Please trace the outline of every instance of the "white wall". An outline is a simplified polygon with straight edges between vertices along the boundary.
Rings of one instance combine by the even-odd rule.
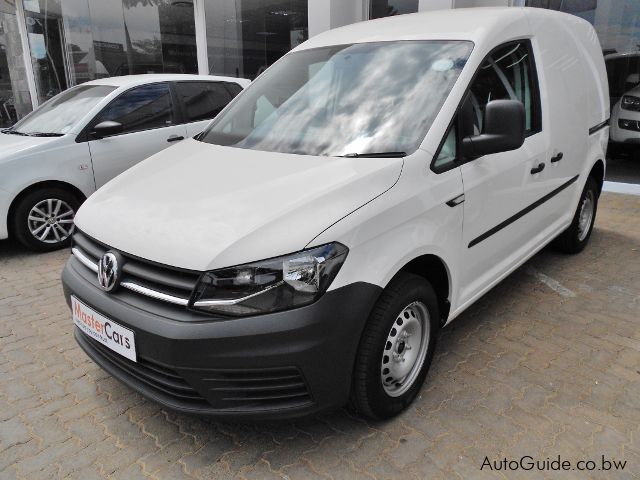
[[[364,2],[361,0],[329,0],[331,7],[331,23],[333,28],[361,21],[366,20],[365,13]],[[310,0],[314,2],[318,0]]]
[[[444,9],[448,9],[452,8],[453,0],[419,0],[419,11],[438,10]]]
[[[331,28],[330,7],[329,2],[325,2],[321,0],[309,0],[308,7],[308,19],[309,37],[312,37]]]
[[[455,8],[476,7],[499,6],[509,6],[513,4],[513,0],[454,0],[454,4]]]
[[[369,3],[365,0],[309,0],[308,7],[309,37],[313,36],[324,31],[364,20],[365,20],[365,5]]]
[[[310,37],[327,30],[367,19],[369,0],[309,0],[308,7],[309,35]],[[506,6],[524,4],[523,0],[419,0],[419,11],[424,11],[454,8],[490,6]]]

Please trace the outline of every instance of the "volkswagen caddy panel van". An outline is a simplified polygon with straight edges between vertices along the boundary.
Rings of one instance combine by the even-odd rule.
[[[431,12],[360,23],[320,34],[283,57],[229,104],[198,138],[190,139],[135,166],[94,194],[78,212],[71,256],[63,272],[64,293],[71,308],[77,342],[94,361],[130,387],[171,409],[217,417],[288,418],[316,413],[349,404],[363,416],[387,418],[405,409],[418,393],[431,362],[440,329],[552,240],[567,253],[580,252],[590,239],[603,180],[608,139],[609,96],[603,56],[593,27],[577,17],[538,9],[506,8]]]

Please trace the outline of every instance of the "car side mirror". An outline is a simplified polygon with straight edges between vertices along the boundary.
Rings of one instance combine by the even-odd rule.
[[[109,136],[114,135],[123,131],[123,126],[121,123],[114,121],[103,121],[94,126],[91,135],[98,139]]]
[[[522,102],[514,100],[495,100],[489,102],[486,106],[484,118],[483,134],[463,138],[461,147],[464,158],[476,158],[486,155],[511,151],[518,149],[525,143],[525,110]]]

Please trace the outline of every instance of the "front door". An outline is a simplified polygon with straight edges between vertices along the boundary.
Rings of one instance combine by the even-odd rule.
[[[92,127],[104,121],[113,121],[121,123],[123,127],[122,132],[105,138],[89,140],[89,145],[97,189],[113,178],[142,160],[184,139],[186,132],[185,125],[176,125],[177,119],[168,83],[155,83],[130,89],[115,99],[91,122]]]
[[[496,49],[483,62],[469,92],[473,107],[475,135],[482,132],[483,117],[487,102],[500,99],[512,99],[521,101],[525,105],[527,137],[523,146],[515,151],[489,155],[467,162],[461,166],[465,192],[464,214],[463,251],[464,266],[460,297],[462,304],[472,301],[484,292],[486,288],[507,272],[529,252],[545,225],[546,219],[543,211],[534,207],[537,201],[545,195],[550,184],[549,168],[546,164],[550,148],[548,132],[542,129],[538,83],[533,66],[534,61],[530,42],[525,40],[507,44]]]

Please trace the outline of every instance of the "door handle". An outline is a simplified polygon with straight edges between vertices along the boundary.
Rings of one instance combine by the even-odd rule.
[[[466,195],[462,194],[446,202],[446,204],[450,207],[454,207],[463,203],[464,203],[465,199],[465,196]]]
[[[536,174],[542,172],[545,168],[545,163],[539,163],[538,166],[531,169],[531,174]]]
[[[184,140],[184,136],[171,135],[167,140],[167,142],[172,142]]]
[[[551,163],[555,163],[558,162],[563,159],[563,153],[561,152],[555,156],[550,159]]]

